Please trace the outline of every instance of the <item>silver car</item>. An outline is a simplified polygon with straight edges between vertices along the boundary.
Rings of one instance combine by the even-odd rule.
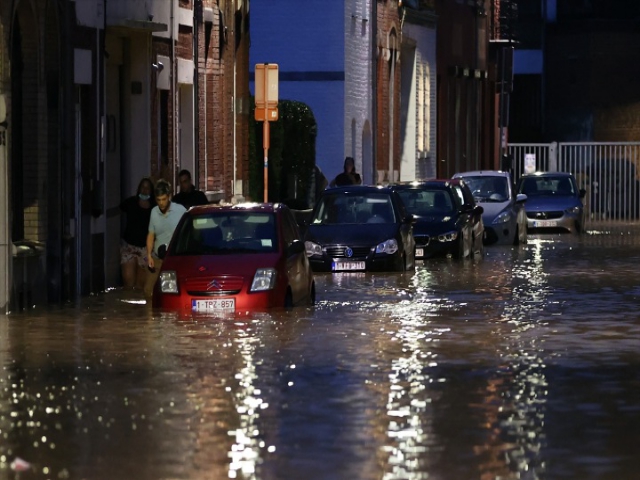
[[[474,171],[454,174],[454,178],[463,178],[470,189],[477,204],[484,208],[483,219],[485,230],[484,244],[504,244],[515,245],[527,243],[527,219],[524,207],[527,197],[521,194],[516,195],[509,172],[485,170],[483,171]]]

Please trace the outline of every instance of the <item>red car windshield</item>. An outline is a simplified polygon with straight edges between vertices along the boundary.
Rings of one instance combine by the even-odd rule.
[[[260,253],[273,252],[277,250],[277,238],[275,224],[275,214],[245,211],[232,211],[230,212],[215,212],[204,215],[191,216],[183,223],[178,235],[176,245],[172,254],[177,255],[229,254],[234,253]]]

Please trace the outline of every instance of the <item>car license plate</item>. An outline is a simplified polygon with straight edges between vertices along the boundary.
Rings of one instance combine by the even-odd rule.
[[[210,313],[231,313],[235,312],[235,298],[226,298],[224,299],[192,300],[192,310],[197,312]]]
[[[348,271],[365,270],[366,268],[364,261],[334,261],[332,264],[332,271]]]
[[[422,248],[416,248],[415,252],[415,256],[418,257],[423,257],[424,255],[424,249]]]
[[[557,226],[557,221],[553,220],[541,220],[539,221],[534,221],[533,224],[534,228],[539,227],[553,227]]]

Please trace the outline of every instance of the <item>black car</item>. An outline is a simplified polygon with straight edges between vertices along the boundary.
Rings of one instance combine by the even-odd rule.
[[[399,195],[389,188],[367,186],[343,186],[325,190],[315,206],[305,233],[305,247],[313,270],[326,272],[349,271],[403,271],[414,268],[415,262],[414,252],[415,245],[412,233],[414,218],[406,212]]]
[[[415,218],[414,235],[416,246],[415,259],[422,259],[439,255],[451,255],[456,258],[472,257],[475,253],[482,257],[484,229],[482,218],[483,208],[475,204],[472,193],[462,180],[454,179],[452,180],[436,180],[397,185],[391,187],[402,199],[407,211]]]

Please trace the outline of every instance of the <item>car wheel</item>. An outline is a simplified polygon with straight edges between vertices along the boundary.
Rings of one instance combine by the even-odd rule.
[[[292,294],[290,289],[288,289],[285,297],[284,306],[285,308],[289,309],[293,307],[293,299]]]

